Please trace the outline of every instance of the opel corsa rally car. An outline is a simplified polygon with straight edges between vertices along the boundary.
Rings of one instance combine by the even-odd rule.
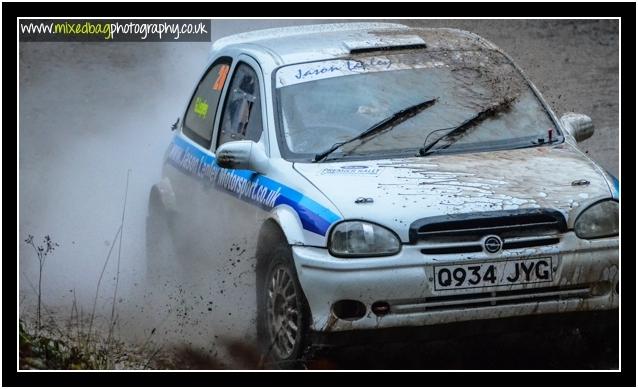
[[[567,113],[559,119],[513,61],[493,44],[472,33],[453,29],[416,29],[397,24],[355,23],[271,29],[229,36],[213,43],[209,63],[175,127],[175,134],[165,156],[161,181],[151,188],[147,229],[148,259],[152,269],[159,242],[189,237],[202,241],[237,222],[250,229],[257,246],[255,255],[258,335],[271,357],[283,363],[299,358],[313,334],[415,327],[479,320],[582,311],[617,311],[619,300],[619,181],[582,153],[575,144],[593,135],[593,123],[586,115]],[[193,219],[204,220],[208,226],[192,228]],[[224,209],[233,209],[233,217],[225,217]]]

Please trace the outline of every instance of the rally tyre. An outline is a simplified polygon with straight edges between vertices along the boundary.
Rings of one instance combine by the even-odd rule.
[[[271,259],[266,269],[261,275],[258,285],[258,334],[266,362],[274,368],[287,369],[299,368],[303,366],[302,357],[306,346],[307,333],[310,315],[307,303],[298,280],[289,246],[283,245],[274,250],[271,255]]]
[[[158,286],[162,280],[172,273],[172,267],[174,260],[174,250],[172,237],[170,233],[167,216],[158,205],[153,202],[151,197],[149,204],[146,222],[146,283],[150,286]]]

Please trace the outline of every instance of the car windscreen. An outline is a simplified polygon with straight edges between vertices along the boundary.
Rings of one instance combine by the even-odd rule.
[[[403,109],[428,100],[437,99],[432,106],[378,134],[349,143],[333,153],[330,158],[402,156],[414,156],[425,144],[427,135],[436,130],[428,139],[428,143],[465,122],[480,112],[495,106],[500,108],[489,117],[476,122],[446,148],[445,152],[480,151],[532,146],[544,142],[551,131],[555,142],[561,136],[548,113],[528,83],[507,57],[493,50],[467,51],[442,50],[431,52],[424,51],[402,52],[389,55],[348,58],[291,65],[279,68],[275,76],[276,96],[278,111],[278,137],[283,157],[295,160],[308,160],[337,143],[351,139],[370,127]]]

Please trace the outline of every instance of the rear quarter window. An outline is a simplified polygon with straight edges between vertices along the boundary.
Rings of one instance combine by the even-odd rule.
[[[184,134],[197,143],[206,149],[210,148],[211,144],[213,128],[217,109],[223,88],[226,82],[231,62],[230,58],[223,57],[215,63],[204,76],[198,85],[195,92],[192,97],[186,112],[183,130]]]

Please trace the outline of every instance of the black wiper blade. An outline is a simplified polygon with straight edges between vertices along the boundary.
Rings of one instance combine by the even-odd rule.
[[[362,139],[377,133],[390,126],[395,126],[405,120],[416,115],[417,114],[433,105],[437,101],[437,97],[411,106],[396,112],[390,116],[376,123],[359,134],[345,141],[336,143],[326,150],[315,155],[313,162],[318,162],[326,158],[330,154],[342,146],[357,140]]]
[[[497,114],[504,108],[508,106],[512,103],[513,99],[506,99],[479,112],[459,125],[454,127],[439,129],[430,132],[424,142],[424,146],[419,151],[419,156],[425,156],[434,151],[432,148],[442,140],[449,137],[458,136],[457,139],[452,141],[448,145],[435,150],[443,149],[448,147],[461,137],[458,135],[460,135],[484,120]],[[431,134],[444,130],[450,130],[432,142],[426,146],[427,139]]]

